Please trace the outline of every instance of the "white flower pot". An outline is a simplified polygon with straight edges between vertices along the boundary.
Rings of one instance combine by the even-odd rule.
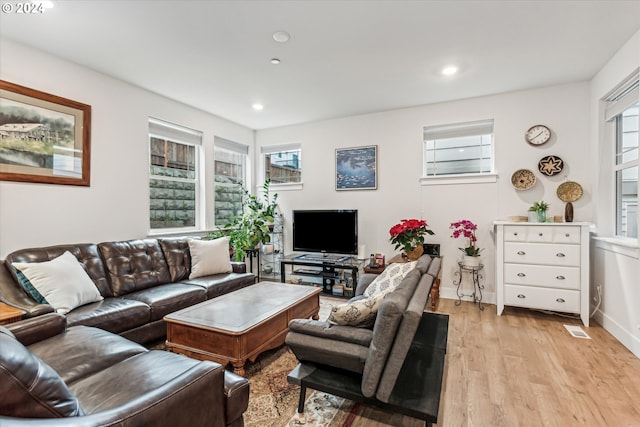
[[[476,267],[480,266],[481,262],[481,260],[480,256],[474,256],[464,255],[462,261],[463,265],[470,267]]]

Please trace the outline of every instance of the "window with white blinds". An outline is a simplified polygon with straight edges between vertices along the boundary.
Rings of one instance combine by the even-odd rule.
[[[194,130],[156,119],[149,118],[150,175],[149,182],[150,230],[157,230],[196,228],[200,222],[198,213],[199,199],[199,174],[198,161],[202,138],[202,132]]]
[[[222,226],[228,223],[232,217],[242,214],[242,207],[243,193],[241,185],[245,185],[247,178],[247,170],[249,147],[245,145],[217,137],[214,138],[214,183],[215,187],[214,216],[215,225]]]
[[[423,132],[424,149],[423,154],[423,177],[431,177],[476,174],[489,174],[494,172],[493,147],[493,119],[480,121],[434,126],[424,127]]]
[[[613,166],[616,200],[616,235],[622,237],[637,238],[639,217],[638,206],[639,144],[640,114],[640,80],[638,70],[631,75],[606,97],[605,120],[613,123],[615,131],[615,162]]]
[[[264,166],[265,180],[269,180],[273,184],[297,184],[302,182],[302,152],[300,144],[285,144],[287,145],[267,146],[263,146],[261,149],[264,161]]]

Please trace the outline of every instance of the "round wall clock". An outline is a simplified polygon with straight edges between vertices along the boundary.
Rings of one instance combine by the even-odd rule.
[[[553,176],[558,174],[563,170],[564,162],[560,157],[552,155],[543,157],[538,164],[538,170],[543,174],[547,176]]]
[[[535,125],[529,128],[525,134],[525,138],[527,142],[533,145],[541,145],[548,142],[551,137],[551,131],[547,126],[543,125]]]

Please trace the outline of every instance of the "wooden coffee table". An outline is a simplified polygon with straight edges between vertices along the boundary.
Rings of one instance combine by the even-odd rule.
[[[167,315],[164,319],[167,325],[167,338],[166,345],[168,350],[202,360],[211,360],[225,365],[231,362],[237,375],[245,376],[244,365],[247,360],[254,361],[261,352],[283,345],[288,330],[289,321],[295,318],[318,318],[321,288],[273,282],[261,282]]]

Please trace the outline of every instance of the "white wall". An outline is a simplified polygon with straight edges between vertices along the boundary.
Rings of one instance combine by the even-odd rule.
[[[0,46],[0,79],[88,104],[92,106],[91,140],[91,187],[83,187],[0,181],[0,258],[16,249],[66,243],[89,242],[138,238],[144,238],[148,232],[148,117],[152,116],[199,130],[204,132],[205,161],[212,166],[214,135],[252,146],[254,133],[249,129],[71,63],[15,43],[2,39]],[[206,195],[208,203],[207,212],[212,213],[213,189],[211,185]],[[206,179],[213,183],[213,177],[209,166]]]
[[[402,218],[416,217],[426,219],[436,234],[426,240],[441,244],[441,251],[445,258],[442,295],[451,297],[455,294],[452,279],[464,242],[452,239],[448,224],[459,219],[470,219],[479,225],[479,246],[486,248],[482,254],[485,267],[485,301],[495,302],[495,249],[492,221],[514,215],[524,215],[534,200],[544,200],[550,203],[550,215],[562,215],[565,205],[556,196],[556,189],[566,176],[582,184],[585,195],[575,205],[575,221],[591,221],[592,181],[588,154],[589,85],[585,82],[378,113],[260,131],[256,131],[256,153],[260,146],[296,142],[302,144],[303,190],[278,190],[280,207],[285,216],[285,250],[291,250],[291,209],[336,208],[354,208],[359,210],[360,244],[366,244],[368,252],[382,252],[388,257],[395,255],[387,231]],[[499,175],[496,183],[420,186],[422,134],[423,126],[489,119],[495,119],[496,168]],[[378,144],[378,190],[335,191],[335,149]],[[553,131],[553,140],[540,147],[529,146],[524,139],[524,133],[531,126],[540,123],[548,125]],[[551,153],[564,159],[566,166],[561,176],[548,178],[537,172],[538,160]],[[535,171],[538,181],[533,189],[522,192],[515,191],[510,180],[511,174],[522,167]],[[263,173],[259,169],[258,182]]]
[[[640,251],[637,240],[626,240],[612,237],[615,233],[615,188],[612,170],[614,159],[614,147],[607,142],[606,134],[611,131],[610,126],[602,126],[602,106],[601,99],[640,66],[640,32],[637,32],[616,54],[591,81],[590,114],[591,136],[590,140],[591,160],[591,167],[594,172],[595,195],[592,207],[593,215],[597,225],[597,235],[592,255],[591,295],[596,295],[596,288],[599,284],[603,288],[602,303],[593,318],[601,324],[636,355],[640,358]]]

